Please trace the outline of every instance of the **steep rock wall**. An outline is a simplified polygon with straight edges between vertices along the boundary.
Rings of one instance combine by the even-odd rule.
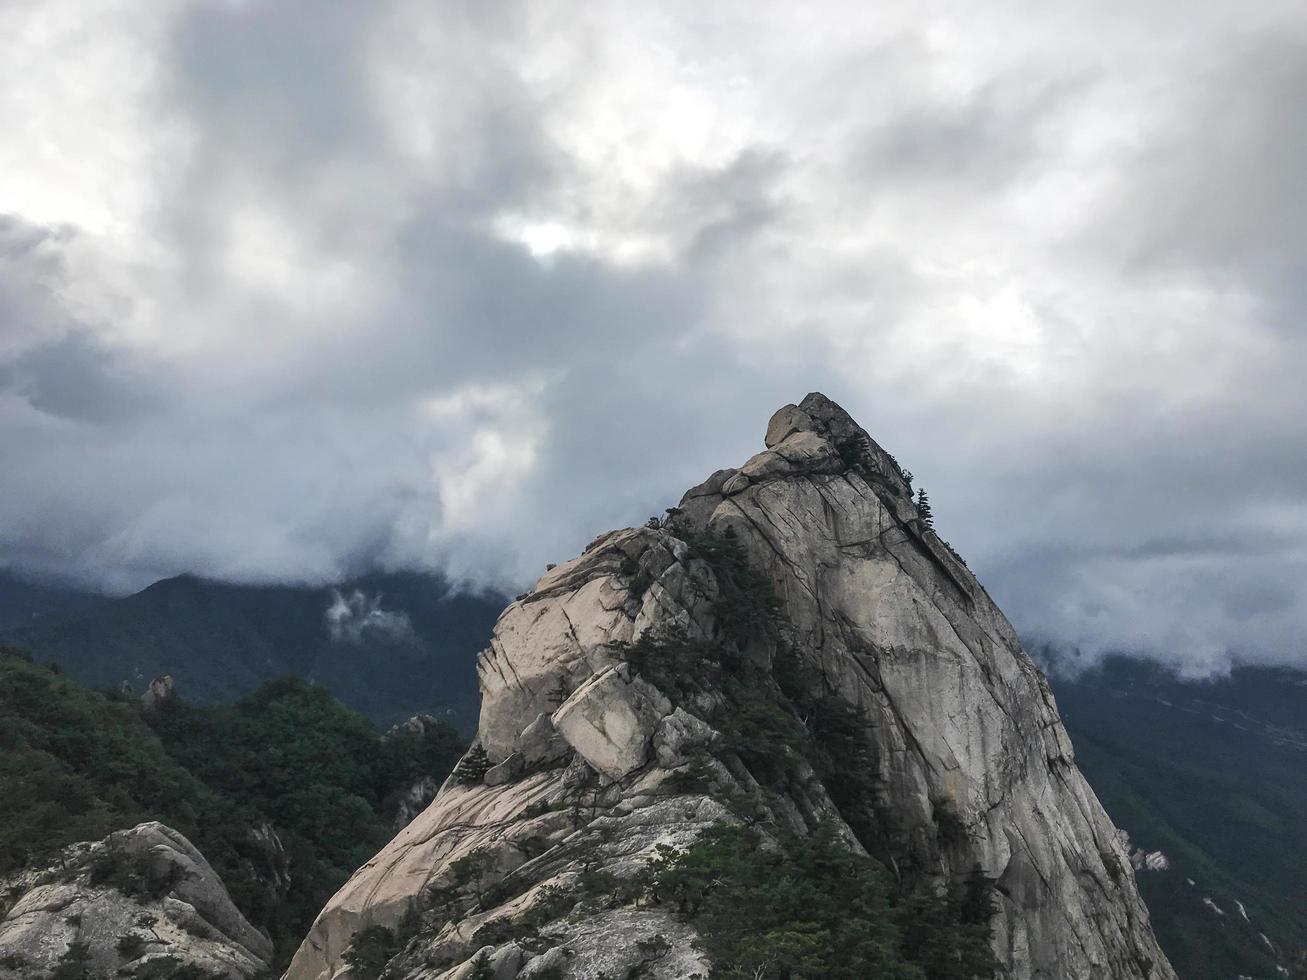
[[[878,787],[864,814],[839,813],[820,782],[769,800],[768,820],[802,832],[829,820],[858,848],[845,820],[869,819],[884,831],[873,850],[900,875],[944,881],[977,865],[998,884],[994,950],[1012,978],[1170,978],[1114,828],[1079,772],[1047,684],[1022,650],[1014,631],[960,559],[920,518],[900,466],[835,404],[818,393],[773,415],[762,453],[690,490],[667,522],[602,535],[576,559],[549,571],[530,592],[505,610],[479,666],[483,701],[478,740],[493,767],[476,780],[451,778],[431,806],[331,899],[290,966],[290,980],[347,978],[343,955],[356,935],[370,925],[396,926],[455,884],[467,891],[469,856],[478,869],[477,898],[447,921],[431,915],[390,969],[400,977],[462,977],[479,950],[501,978],[528,977],[557,966],[567,977],[591,977],[641,964],[648,976],[674,978],[708,970],[692,948],[693,929],[663,909],[588,901],[583,882],[598,869],[615,883],[631,879],[661,844],[684,845],[712,822],[731,816],[722,796],[758,790],[753,775],[736,759],[712,760],[713,790],[691,789],[684,775],[696,748],[712,745],[711,698],[676,703],[624,662],[626,645],[651,632],[712,639],[723,627],[716,620],[721,583],[689,543],[699,535],[732,532],[769,578],[788,621],[786,642],[798,653],[803,683],[864,712],[866,747]],[[659,935],[672,941],[672,952],[648,963],[640,943]],[[776,651],[763,644],[750,654],[765,671]]]

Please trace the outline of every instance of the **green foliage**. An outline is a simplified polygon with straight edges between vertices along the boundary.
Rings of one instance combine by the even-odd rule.
[[[133,859],[117,846],[110,845],[93,857],[89,865],[89,883],[95,886],[113,888],[123,894],[148,902],[156,901],[166,895],[182,881],[186,874],[180,867],[170,864],[166,867]]]
[[[802,840],[787,840],[782,847],[765,847],[756,831],[719,824],[708,830],[685,852],[663,847],[651,870],[650,898],[694,921],[715,980],[784,980],[821,977],[830,980],[862,980],[868,976],[898,980],[966,980],[992,977],[997,966],[989,946],[989,882],[977,875],[940,896],[923,889],[902,897],[896,893],[890,875],[875,861],[852,852],[826,828]]]
[[[413,630],[398,634],[366,627],[344,639],[333,639],[323,615],[333,600],[333,591],[319,586],[227,584],[186,576],[161,581],[134,595],[116,599],[82,596],[77,603],[59,602],[34,618],[40,597],[22,598],[23,584],[0,573],[0,639],[30,649],[39,660],[59,662],[68,674],[92,688],[111,688],[130,675],[139,694],[142,679],[171,673],[185,697],[199,704],[229,703],[255,690],[263,682],[285,674],[309,677],[384,729],[423,710],[449,719],[465,731],[475,729],[478,707],[475,660],[506,600],[501,596],[455,589],[439,576],[416,573],[372,574],[339,586],[339,594],[349,600],[356,590],[370,597],[381,597],[387,610],[404,610]]]
[[[949,542],[939,537],[939,543],[941,543],[951,556],[955,560],[964,567],[969,567],[966,561]]]
[[[148,945],[147,940],[137,932],[127,932],[118,937],[115,947],[123,959],[131,961],[140,957]]]
[[[455,777],[458,782],[465,785],[473,785],[481,783],[484,776],[490,767],[488,756],[484,749],[479,743],[474,743],[463,758],[459,760],[453,771]]]
[[[947,801],[942,801],[934,805],[934,820],[941,842],[947,845],[956,845],[966,843],[968,836],[966,826],[952,805]]]
[[[422,918],[415,903],[411,903],[394,929],[375,925],[367,927],[355,935],[342,957],[350,967],[350,975],[358,980],[381,980],[390,975],[387,971],[387,964],[404,949],[419,931],[422,924]]]
[[[997,967],[990,944],[993,909],[993,884],[976,865],[964,882],[955,884],[940,895],[923,886],[918,886],[901,901],[896,914],[900,929],[902,954],[906,960],[918,966],[927,978],[952,978],[993,977]]]
[[[376,793],[380,798],[383,811],[390,818],[397,810],[396,802],[399,794],[424,777],[442,777],[451,771],[467,747],[466,740],[448,723],[436,721],[416,730],[402,727],[391,732],[383,740],[379,757],[374,756],[368,767],[376,784]]]
[[[924,527],[930,529],[934,528],[933,512],[929,500],[928,494],[924,488],[919,488],[917,493],[916,506],[918,517]]]
[[[478,928],[472,938],[474,946],[499,945],[512,940],[525,944],[537,936],[541,928],[564,915],[575,905],[577,898],[554,886],[545,886],[535,902],[525,913],[512,917],[505,916],[492,920]]]
[[[676,528],[690,546],[691,554],[709,564],[720,592],[712,610],[719,634],[709,640],[691,639],[681,630],[645,635],[623,649],[623,656],[641,675],[681,702],[707,691],[720,695],[708,720],[723,736],[713,748],[717,755],[738,757],[762,786],[776,793],[796,789],[813,774],[825,784],[834,803],[865,845],[872,848],[879,832],[875,817],[877,764],[866,736],[866,716],[834,694],[815,689],[804,677],[799,655],[786,641],[782,613],[769,581],[752,564],[732,528],[719,535]],[[706,768],[701,760],[676,777],[679,786],[706,781]],[[735,808],[747,819],[752,803],[734,799]],[[771,656],[771,670],[759,669],[758,659]]]
[[[399,951],[399,945],[393,930],[374,924],[357,933],[343,955],[343,959],[351,968],[351,974],[362,980],[378,980],[390,959]]]
[[[0,795],[0,875],[33,861],[47,858],[64,845],[79,840],[97,839],[114,830],[167,812],[174,827],[189,837],[197,833],[197,817],[213,804],[213,794],[172,758],[141,718],[136,706],[112,701],[70,679],[9,650],[0,650],[0,784],[6,788]]]
[[[196,965],[184,963],[180,958],[172,955],[166,955],[148,960],[136,966],[126,975],[139,980],[223,980],[223,975],[208,973]]]
[[[493,852],[488,850],[477,850],[450,863],[451,881],[455,887],[468,890],[480,904],[484,901],[484,892],[498,866]]]
[[[312,918],[353,871],[390,839],[392,812],[387,804],[420,774],[443,775],[458,757],[463,743],[452,729],[439,723],[421,732],[400,733],[383,741],[370,723],[320,688],[293,677],[264,683],[258,690],[230,707],[196,708],[174,699],[149,715],[149,720],[182,763],[228,800],[227,821],[219,824],[221,866],[201,843],[201,849],[222,873],[238,905],[273,934],[280,961],[291,955]],[[272,824],[282,843],[291,866],[289,889],[283,894],[267,886],[267,877],[254,872],[267,859],[247,830],[259,818]]]
[[[663,849],[650,870],[649,897],[694,920],[719,980],[816,977],[838,980],[872,976],[910,980],[951,980],[993,976],[996,966],[990,947],[991,883],[977,873],[940,893],[922,884],[903,893],[881,864],[853,852],[827,830],[765,850],[755,830],[725,825],[712,828],[684,853]],[[804,779],[821,779],[844,819],[868,848],[874,850],[881,833],[876,815],[877,765],[866,733],[869,722],[861,710],[807,679],[798,653],[787,643],[780,609],[769,582],[751,564],[734,534],[705,535],[678,528],[696,556],[710,565],[720,592],[713,611],[719,634],[703,641],[680,632],[646,635],[624,649],[625,658],[643,676],[682,702],[708,692],[716,705],[707,719],[722,735],[711,750],[730,765],[733,757],[743,763],[766,791],[781,793],[802,789]],[[677,778],[702,790],[712,784],[707,757],[696,757]],[[761,801],[728,798],[733,809],[748,822]]]
[[[524,810],[523,815],[525,819],[532,819],[548,813],[560,808],[548,800],[542,799],[532,803]]]
[[[1307,903],[1307,772],[1292,737],[1307,730],[1307,674],[1275,668],[1236,668],[1228,677],[1186,681],[1152,663],[1124,658],[1112,658],[1072,679],[1052,673],[1053,688],[1076,750],[1078,764],[1116,824],[1129,832],[1134,847],[1164,851],[1172,864],[1168,871],[1139,871],[1135,877],[1162,949],[1185,980],[1222,980],[1231,976],[1276,977],[1280,966],[1291,968],[1307,945],[1307,922],[1300,913]],[[1208,897],[1227,914],[1221,917],[1201,900]],[[1245,907],[1249,920],[1237,911],[1235,900]]]
[[[49,980],[87,980],[89,975],[88,966],[90,959],[88,943],[74,940],[70,943],[68,948],[61,956],[59,962],[49,976]]]
[[[742,647],[755,642],[773,640],[779,635],[782,613],[770,581],[751,562],[734,529],[729,526],[723,534],[701,533],[678,529],[694,556],[711,565],[720,593],[713,610],[723,640]]]
[[[247,918],[273,936],[279,964],[288,958],[318,911],[347,877],[389,839],[393,814],[390,803],[420,775],[443,776],[461,754],[462,739],[443,723],[383,740],[370,723],[319,688],[291,677],[270,682],[232,706],[198,707],[174,698],[152,711],[85,688],[69,678],[11,652],[0,652],[0,821],[0,874],[51,856],[69,842],[92,839],[155,818],[185,834],[206,856]],[[150,879],[138,866],[110,851],[97,856],[90,870],[94,881],[132,894],[157,896],[176,883]],[[284,846],[290,881],[287,888],[275,855],[250,830],[269,823]]]

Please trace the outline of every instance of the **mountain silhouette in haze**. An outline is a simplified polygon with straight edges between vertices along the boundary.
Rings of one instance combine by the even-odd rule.
[[[385,727],[421,712],[442,716],[465,730],[475,724],[477,701],[475,659],[506,599],[494,593],[459,591],[439,575],[403,572],[368,574],[335,586],[235,585],[187,575],[162,580],[131,596],[109,598],[28,583],[9,575],[0,581],[0,640],[30,651],[38,660],[53,662],[92,687],[117,687],[125,680],[137,694],[157,675],[172,674],[183,697],[201,703],[232,701],[272,677],[290,674],[315,682]]]

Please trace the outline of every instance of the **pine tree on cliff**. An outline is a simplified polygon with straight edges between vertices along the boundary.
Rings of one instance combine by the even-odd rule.
[[[928,495],[924,488],[920,488],[917,495],[916,506],[919,518],[923,526],[929,529],[934,529],[933,514],[929,501]]]
[[[453,773],[458,782],[465,784],[475,784],[481,782],[490,765],[487,754],[480,744],[476,742],[455,767]]]
[[[495,980],[495,971],[491,966],[487,954],[482,950],[472,962],[472,971],[467,975],[469,980]],[[538,975],[543,975],[543,971],[538,971]]]

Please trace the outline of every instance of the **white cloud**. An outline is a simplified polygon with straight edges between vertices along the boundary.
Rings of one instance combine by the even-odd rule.
[[[369,595],[358,589],[347,592],[333,589],[331,602],[324,614],[332,642],[358,644],[365,639],[383,638],[392,642],[408,644],[417,641],[409,616],[402,610],[382,609],[382,595]]]
[[[930,488],[941,526],[1022,627],[1097,646],[1145,647],[1207,665],[1233,653],[1303,659],[1307,401],[1302,174],[1307,146],[1295,108],[1307,92],[1307,18],[1300,3],[908,4],[804,9],[782,4],[379,4],[85,3],[7,3],[0,16],[8,57],[0,62],[0,191],[0,432],[0,544],[10,562],[125,586],[184,569],[235,578],[330,579],[371,566],[436,566],[510,588],[611,525],[643,520],[714,468],[748,457],[772,408],[820,387],[842,402]]]

